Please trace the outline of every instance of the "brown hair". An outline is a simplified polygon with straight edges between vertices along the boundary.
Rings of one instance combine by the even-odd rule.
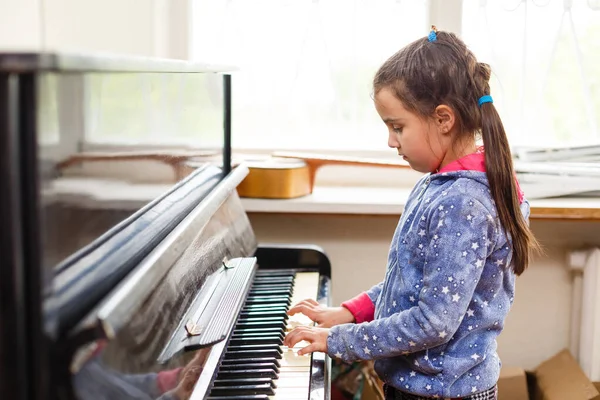
[[[480,107],[477,100],[482,96],[490,94],[489,80],[491,75],[491,69],[489,65],[477,62],[475,56],[455,34],[446,32],[437,32],[437,38],[432,42],[425,38],[414,41],[389,58],[380,68],[374,78],[374,93],[376,94],[383,88],[389,88],[408,110],[426,118],[431,117],[438,105],[445,104],[454,110],[459,132],[464,135],[481,133],[485,149],[485,158],[486,172],[492,196],[495,203],[500,222],[508,236],[512,240],[514,272],[519,275],[526,269],[532,250],[539,250],[539,245],[520,210],[517,187],[509,143],[501,120],[493,103],[485,103]]]

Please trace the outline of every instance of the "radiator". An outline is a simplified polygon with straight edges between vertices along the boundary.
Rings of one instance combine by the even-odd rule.
[[[570,266],[574,272],[572,312],[570,351],[577,358],[581,367],[591,381],[600,381],[600,248],[595,248],[591,250],[571,252],[570,257]]]

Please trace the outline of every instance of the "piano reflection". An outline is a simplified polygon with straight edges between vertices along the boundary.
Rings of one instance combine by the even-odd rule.
[[[32,399],[164,399],[330,399],[330,359],[324,354],[297,355],[302,343],[291,349],[283,346],[284,336],[294,326],[313,323],[301,315],[288,316],[286,312],[293,303],[309,298],[328,306],[330,302],[331,267],[327,256],[316,246],[259,244],[235,188],[249,172],[243,164],[231,168],[231,69],[177,61],[50,54],[0,54],[0,198],[2,263],[0,267],[0,397],[19,400]],[[57,181],[64,178],[56,166],[85,146],[85,134],[64,121],[81,106],[79,94],[89,89],[89,76],[121,74],[135,78],[177,73],[180,79],[199,79],[221,88],[222,96],[217,112],[224,122],[217,146],[211,142],[210,150],[218,150],[219,157],[196,165],[195,170],[138,210],[93,208],[84,196],[66,199],[55,191]],[[54,105],[56,140],[41,139],[48,131],[48,101]],[[42,91],[48,80],[54,82],[57,95],[49,98]]]

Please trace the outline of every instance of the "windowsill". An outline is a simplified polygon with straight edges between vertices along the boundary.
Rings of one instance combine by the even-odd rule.
[[[316,186],[312,195],[292,199],[284,200],[241,198],[247,213],[345,215],[400,215],[403,210],[404,203],[410,191],[408,188],[340,187],[330,187]],[[123,181],[92,178],[63,178],[56,181],[51,194],[58,201],[80,207],[95,209],[115,209],[136,210],[167,191],[173,184],[131,184]],[[591,220],[600,221],[600,198],[587,197],[565,197],[559,198],[531,200],[531,219],[577,220]]]
[[[241,198],[247,213],[294,213],[317,214],[360,214],[383,215],[399,215],[403,210],[405,202],[411,189],[382,188],[370,187],[323,187],[315,186],[313,193],[307,196],[287,200],[272,199]]]

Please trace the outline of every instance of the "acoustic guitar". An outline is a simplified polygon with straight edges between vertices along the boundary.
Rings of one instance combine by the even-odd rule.
[[[291,199],[312,194],[317,173],[320,168],[327,165],[362,166],[400,168],[410,168],[408,163],[403,161],[386,161],[362,158],[331,156],[307,153],[281,152],[276,152],[269,158],[258,162],[246,161],[245,164],[250,168],[250,173],[238,187],[238,192],[242,197],[276,199]]]
[[[232,163],[234,168],[242,163],[249,168],[249,174],[240,184],[237,189],[240,197],[275,199],[290,199],[308,195],[313,192],[315,179],[318,170],[323,166],[330,165],[362,166],[400,168],[410,168],[407,162],[401,161],[388,161],[360,158],[331,156],[308,153],[282,152],[277,152],[263,158],[236,158]],[[195,170],[198,166],[212,157],[218,156],[216,152],[204,151],[140,151],[138,152],[88,152],[75,154],[57,164],[57,169],[62,170],[85,162],[128,161],[151,160],[165,163],[173,168],[177,182]]]

